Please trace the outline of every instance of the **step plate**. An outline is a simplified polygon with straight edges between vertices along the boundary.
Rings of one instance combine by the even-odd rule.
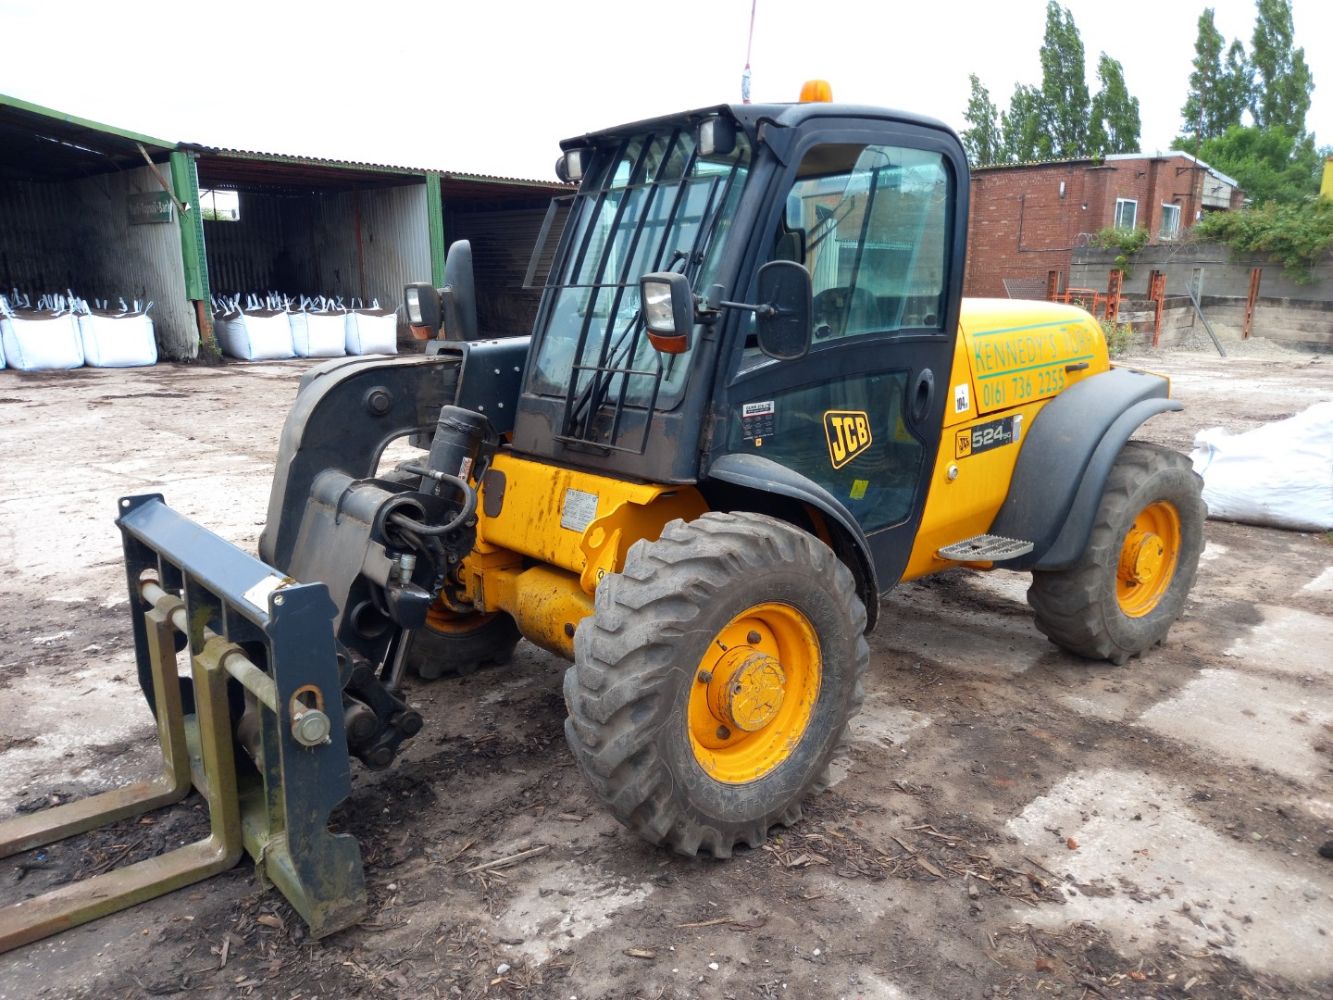
[[[1008,538],[996,535],[983,534],[951,544],[938,550],[937,554],[940,558],[962,562],[997,562],[1011,559],[1028,554],[1033,550],[1035,544],[1029,541]]]

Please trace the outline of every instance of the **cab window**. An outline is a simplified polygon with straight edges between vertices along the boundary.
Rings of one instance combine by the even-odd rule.
[[[927,150],[881,145],[823,144],[806,153],[788,195],[769,258],[794,260],[804,265],[813,279],[814,345],[866,334],[909,329],[942,329],[952,178],[941,155]]]

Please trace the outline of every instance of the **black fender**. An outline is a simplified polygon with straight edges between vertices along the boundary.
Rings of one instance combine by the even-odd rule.
[[[1066,390],[1039,411],[1024,438],[1006,498],[989,530],[991,534],[1034,542],[1033,552],[995,565],[1014,570],[1057,570],[1069,567],[1085,549],[1108,475],[1121,449],[1137,428],[1156,413],[1183,409],[1182,404],[1168,398],[1168,381],[1161,376],[1116,368],[1083,380]]]
[[[707,496],[709,479],[763,494],[790,499],[815,508],[826,518],[841,544],[834,547],[836,553],[852,570],[867,613],[867,632],[873,630],[878,617],[880,591],[867,537],[855,518],[838,499],[822,486],[801,474],[770,459],[755,454],[736,453],[721,456],[708,467],[706,480],[699,485]]]

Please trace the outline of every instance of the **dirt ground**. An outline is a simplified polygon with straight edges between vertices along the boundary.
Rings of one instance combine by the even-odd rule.
[[[1122,668],[1087,664],[1055,650],[1030,624],[1022,575],[960,571],[898,589],[885,603],[872,648],[867,702],[831,790],[809,802],[802,822],[728,861],[687,860],[641,844],[593,802],[564,745],[561,661],[524,643],[510,668],[410,689],[428,723],[395,768],[374,774],[357,766],[343,822],[362,842],[372,905],[362,925],[315,944],[278,892],[261,890],[248,863],[200,885],[0,957],[0,997],[237,997],[824,998],[919,1000],[984,997],[1333,997],[1333,864],[1316,853],[1333,835],[1333,553],[1330,537],[1210,521],[1200,575],[1184,616],[1163,646]],[[253,549],[264,514],[276,440],[303,366],[275,364],[0,376],[0,819],[152,773],[155,738],[136,686],[114,508],[118,496],[152,491],[235,543]],[[1333,398],[1333,361],[1254,345],[1225,360],[1197,351],[1130,360],[1169,373],[1186,411],[1154,418],[1141,436],[1187,451],[1197,430],[1218,424],[1240,430]],[[0,862],[0,905],[195,838],[206,827],[202,805],[194,798],[171,811]],[[485,864],[527,850],[524,859],[502,868]]]

